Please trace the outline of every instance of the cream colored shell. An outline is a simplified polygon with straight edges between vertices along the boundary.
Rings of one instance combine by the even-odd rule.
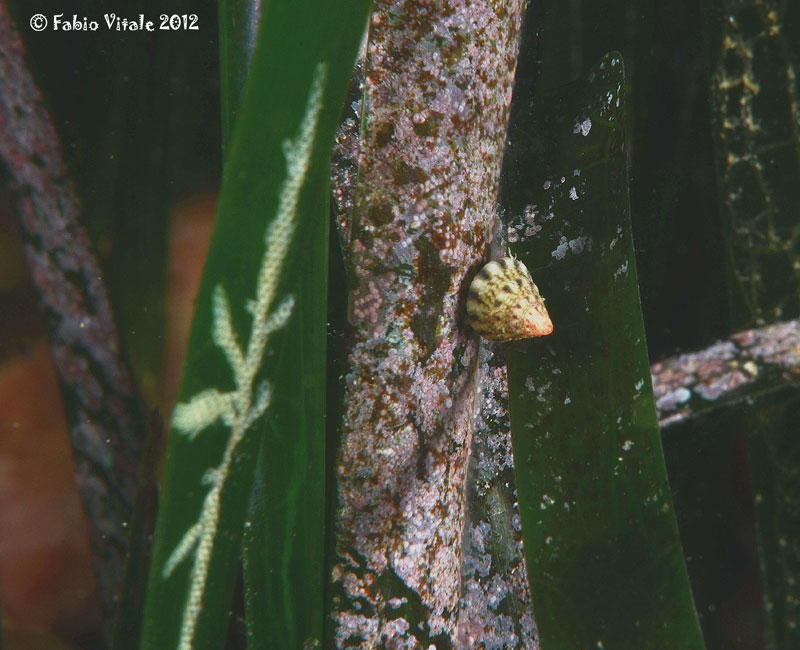
[[[473,329],[486,339],[498,341],[507,341],[549,335],[553,330],[553,325],[542,298],[525,265],[515,258],[507,257],[489,262],[479,271],[471,283],[466,305],[468,320]]]

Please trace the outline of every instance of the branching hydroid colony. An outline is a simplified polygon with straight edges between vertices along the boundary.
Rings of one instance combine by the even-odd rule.
[[[221,495],[230,470],[235,449],[253,423],[264,414],[270,403],[271,391],[268,383],[263,381],[254,386],[255,378],[261,367],[270,335],[287,324],[294,304],[294,295],[286,296],[274,310],[273,304],[286,257],[294,234],[299,198],[310,164],[327,71],[326,63],[318,63],[306,103],[305,112],[296,137],[283,143],[287,172],[281,187],[276,215],[265,234],[265,249],[258,275],[255,298],[245,306],[253,318],[250,337],[245,352],[239,345],[232,321],[231,306],[224,287],[220,284],[214,287],[212,309],[212,339],[225,355],[232,372],[236,388],[228,393],[212,387],[195,395],[187,402],[176,405],[172,421],[173,429],[193,440],[204,429],[219,419],[231,432],[219,464],[206,472],[202,483],[210,486],[197,521],[189,529],[169,557],[162,570],[162,576],[167,580],[178,565],[193,553],[194,561],[190,576],[190,587],[184,610],[178,650],[191,650],[206,583],[219,520]]]

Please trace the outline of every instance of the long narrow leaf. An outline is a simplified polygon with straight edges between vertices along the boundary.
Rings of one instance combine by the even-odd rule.
[[[264,415],[273,416],[278,435],[293,439],[311,434],[314,425],[300,435],[296,421],[283,417],[287,385],[309,385],[295,380],[303,365],[301,348],[287,344],[287,332],[301,326],[298,318],[301,307],[299,288],[310,268],[324,271],[315,275],[324,287],[325,260],[308,265],[308,255],[324,254],[328,223],[319,198],[326,195],[330,146],[367,9],[365,1],[335,7],[309,2],[271,3],[265,9],[260,36],[236,120],[226,164],[218,217],[202,282],[166,460],[163,496],[156,532],[143,629],[142,648],[218,648],[222,646],[240,553],[240,540],[253,479],[257,449],[265,427]],[[324,305],[310,317],[324,319]],[[310,329],[314,335],[325,330],[318,323]],[[324,435],[322,420],[316,426],[320,438]],[[281,501],[286,496],[276,492],[271,498]],[[314,355],[321,357],[317,342]]]
[[[582,82],[534,103],[534,114],[519,114],[508,138],[514,143],[506,164],[507,182],[500,202],[512,217],[511,247],[534,271],[556,329],[551,337],[517,345],[509,355],[509,390],[513,443],[527,563],[543,650],[597,648],[703,648],[703,644],[693,606],[665,472],[652,394],[629,222],[626,155],[624,145],[624,78],[620,56],[608,55]]]

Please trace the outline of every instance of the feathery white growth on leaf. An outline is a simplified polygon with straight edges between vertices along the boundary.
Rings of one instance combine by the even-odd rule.
[[[222,419],[230,427],[230,421],[225,419],[233,411],[233,402],[231,394],[224,394],[212,387],[193,396],[189,402],[177,404],[174,410],[172,418],[172,425],[175,429],[187,434],[193,439],[202,430],[209,426],[218,419]]]
[[[170,556],[162,571],[162,576],[166,578],[170,576],[178,564],[189,555],[196,544],[199,537],[202,531],[202,523],[197,523],[189,529],[173,552]]]
[[[257,279],[255,299],[248,301],[244,308],[252,317],[252,327],[245,354],[237,341],[228,295],[220,284],[215,287],[212,298],[212,340],[222,351],[231,369],[236,388],[226,394],[214,388],[201,391],[185,403],[176,405],[172,421],[174,429],[193,440],[198,433],[219,419],[231,431],[220,463],[205,473],[202,483],[211,486],[206,496],[198,519],[185,534],[162,568],[162,578],[168,579],[180,563],[193,554],[194,560],[190,575],[190,586],[183,613],[178,650],[192,650],[198,617],[203,607],[203,598],[219,520],[221,495],[229,473],[235,449],[253,423],[264,414],[270,404],[271,390],[267,381],[261,382],[254,388],[255,377],[262,365],[265,350],[271,333],[285,326],[289,321],[294,303],[294,296],[288,296],[274,310],[270,311],[294,233],[298,202],[311,160],[327,71],[326,63],[318,63],[307,100],[305,112],[295,139],[282,142],[287,171],[280,190],[276,214],[265,234],[265,249]]]
[[[224,353],[232,368],[241,368],[245,363],[234,330],[231,319],[230,307],[226,292],[221,285],[216,285],[212,295],[212,311],[213,315],[212,336],[214,342]]]

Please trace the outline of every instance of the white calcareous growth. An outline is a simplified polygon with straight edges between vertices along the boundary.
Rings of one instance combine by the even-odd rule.
[[[479,272],[471,283],[466,305],[468,320],[472,328],[486,339],[496,341],[508,341],[550,335],[553,330],[553,325],[541,295],[525,265],[514,257],[506,257],[496,261],[488,262]]]
[[[215,542],[218,535],[223,491],[231,473],[237,447],[253,424],[266,412],[271,400],[270,384],[256,380],[264,362],[271,334],[288,324],[294,305],[294,295],[288,295],[275,304],[285,263],[294,234],[300,196],[311,163],[327,74],[327,63],[317,63],[308,97],[305,112],[295,137],[282,142],[287,173],[281,185],[275,217],[265,231],[263,256],[257,273],[255,298],[239,308],[248,310],[252,317],[251,333],[247,345],[240,345],[233,323],[233,308],[221,283],[216,286],[212,295],[212,324],[211,339],[224,355],[232,374],[236,389],[227,392],[211,387],[176,405],[172,420],[173,429],[192,440],[218,420],[231,432],[218,465],[208,468],[202,479],[202,484],[210,486],[197,519],[171,553],[162,569],[162,579],[170,579],[178,565],[193,556],[188,594],[184,605],[177,650],[193,650],[208,579]]]

